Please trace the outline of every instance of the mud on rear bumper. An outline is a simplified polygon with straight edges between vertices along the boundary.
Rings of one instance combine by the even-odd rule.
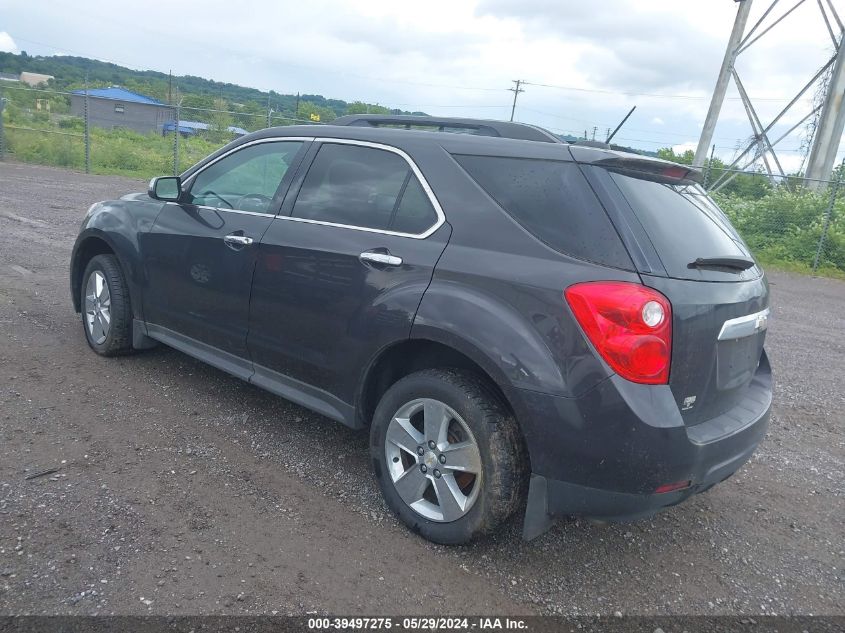
[[[772,393],[771,370],[765,352],[743,403],[741,417],[734,411],[690,428],[665,417],[668,407],[660,396],[643,399],[639,387],[615,377],[599,387],[598,392],[565,402],[544,400],[535,393],[529,409],[534,413],[564,414],[567,419],[545,420],[538,426],[536,416],[527,427],[529,448],[532,460],[532,470],[523,533],[527,541],[547,531],[558,517],[575,515],[607,521],[629,521],[647,517],[703,491],[728,478],[750,459],[766,432],[771,411]],[[654,493],[659,485],[690,481],[688,488],[660,494]],[[542,450],[531,449],[532,440],[542,432]],[[598,409],[603,410],[601,416],[591,416]]]

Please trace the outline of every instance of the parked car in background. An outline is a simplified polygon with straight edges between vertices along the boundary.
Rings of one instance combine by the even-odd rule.
[[[771,371],[764,347],[770,296],[765,275],[723,213],[698,185],[699,174],[688,167],[609,149],[566,144],[541,129],[503,122],[385,117],[351,117],[338,126],[272,128],[239,138],[179,176],[153,179],[148,191],[90,207],[73,250],[70,277],[73,301],[91,349],[109,357],[163,343],[346,425],[369,431],[371,465],[389,507],[414,531],[438,543],[463,543],[493,530],[524,506],[524,536],[534,538],[562,514],[621,521],[648,515],[705,490],[730,476],[750,457],[766,431],[772,396]]]
[[[197,121],[186,121],[180,120],[178,123],[179,134],[183,137],[190,137],[207,132],[213,128],[209,124]],[[177,123],[174,119],[163,122],[162,129],[162,136],[166,136],[169,134],[173,134],[177,127]],[[238,137],[248,134],[247,130],[236,126],[227,126],[226,131]]]

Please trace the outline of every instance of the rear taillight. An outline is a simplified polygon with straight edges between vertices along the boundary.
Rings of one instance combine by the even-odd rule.
[[[601,281],[576,284],[565,290],[565,298],[585,334],[602,357],[617,374],[630,381],[647,384],[668,384],[671,359],[671,305],[667,298],[653,289],[634,283]]]

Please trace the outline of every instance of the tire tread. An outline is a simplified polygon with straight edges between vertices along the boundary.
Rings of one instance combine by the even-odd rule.
[[[420,370],[401,379],[388,389],[377,408],[371,432],[371,448],[376,476],[391,510],[414,531],[433,541],[444,544],[463,544],[489,534],[496,530],[520,509],[526,496],[529,469],[527,451],[517,422],[507,406],[485,378],[465,369],[447,367]],[[458,408],[471,412],[475,423],[482,425],[481,433],[473,427],[473,422],[465,419],[475,434],[484,460],[487,453],[489,463],[485,466],[482,495],[476,500],[476,506],[466,515],[453,523],[441,523],[430,521],[418,515],[400,501],[399,506],[388,488],[393,485],[379,460],[383,460],[381,425],[389,423],[382,405],[396,394],[412,389],[417,389],[426,384],[443,384],[463,401]]]
[[[129,292],[120,263],[114,255],[108,254],[101,254],[92,258],[86,266],[81,287],[82,322],[86,337],[92,349],[99,354],[108,357],[129,354],[132,350],[132,313]],[[88,278],[94,270],[102,271],[107,280],[111,301],[111,320],[109,333],[103,344],[97,345],[90,338],[85,321],[84,306],[84,295]]]

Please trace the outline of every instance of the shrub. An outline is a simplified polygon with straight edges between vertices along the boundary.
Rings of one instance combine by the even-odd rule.
[[[15,130],[9,129],[7,133],[7,141],[9,149],[17,159],[26,162],[73,168],[84,168],[84,144],[80,138],[54,134],[47,132],[27,130]]]
[[[733,195],[715,195],[717,201],[753,251],[764,260],[802,263],[812,266],[825,223],[825,214],[830,201],[829,192],[816,193],[801,189],[791,191],[784,187],[778,187],[759,199],[748,199]],[[845,197],[845,190],[833,208],[820,263],[845,272]]]

